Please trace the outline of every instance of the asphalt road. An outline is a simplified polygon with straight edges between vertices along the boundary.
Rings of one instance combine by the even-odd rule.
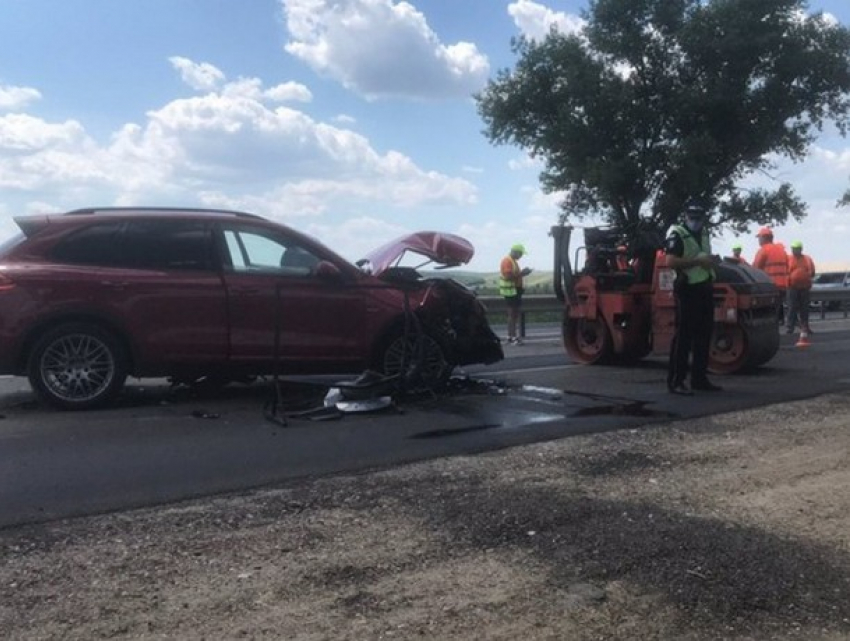
[[[785,335],[779,355],[755,374],[716,378],[725,391],[684,398],[666,393],[664,359],[650,358],[633,368],[579,366],[569,362],[553,332],[536,329],[524,346],[506,346],[507,360],[487,368],[470,368],[457,378],[451,392],[438,397],[425,394],[401,399],[397,405],[377,412],[346,413],[329,421],[291,414],[319,409],[333,379],[287,380],[281,400],[286,426],[268,418],[268,403],[275,398],[269,385],[233,387],[209,396],[170,388],[161,381],[144,381],[131,385],[117,408],[93,412],[61,413],[39,406],[23,379],[0,378],[0,527],[161,503],[279,483],[298,478],[385,467],[408,461],[482,451],[595,431],[635,428],[656,422],[779,403],[850,388],[850,322],[839,318],[813,321],[812,346],[795,348],[795,337]]]

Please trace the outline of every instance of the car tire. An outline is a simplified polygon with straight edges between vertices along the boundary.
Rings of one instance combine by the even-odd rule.
[[[447,351],[441,342],[426,332],[414,336],[394,335],[385,345],[380,357],[379,368],[382,373],[388,376],[400,375],[402,387],[410,391],[422,389],[435,389],[444,385],[450,377],[454,367],[447,356]]]
[[[69,323],[51,328],[36,341],[29,355],[27,370],[30,383],[34,391],[48,404],[63,410],[85,410],[104,406],[114,399],[123,388],[128,372],[128,363],[124,348],[112,333],[96,325],[88,323]]]

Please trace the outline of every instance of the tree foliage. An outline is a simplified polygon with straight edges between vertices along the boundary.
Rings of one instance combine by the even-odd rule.
[[[744,183],[755,174],[768,174],[779,157],[802,160],[819,131],[829,122],[846,134],[850,104],[850,31],[820,14],[808,15],[804,0],[590,0],[582,33],[565,34],[552,30],[541,42],[520,38],[511,42],[518,59],[514,70],[502,70],[476,98],[487,136],[493,144],[516,144],[544,162],[540,181],[545,192],[567,192],[562,217],[599,214],[624,229],[644,220],[665,231],[690,197],[701,197],[716,209],[715,221],[742,233],[751,224],[780,223],[805,216],[806,207],[788,183],[772,189],[746,189]]]

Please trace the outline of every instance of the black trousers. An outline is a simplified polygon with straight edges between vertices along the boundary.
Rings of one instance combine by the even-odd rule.
[[[788,311],[787,324],[788,331],[792,332],[798,322],[801,329],[808,331],[809,325],[810,290],[789,288],[787,292]]]
[[[668,369],[668,385],[673,386],[685,381],[689,371],[688,365],[692,355],[692,365],[690,369],[690,379],[692,383],[706,381],[711,337],[714,317],[713,286],[711,282],[694,285],[677,286],[675,291],[676,309],[676,330],[671,348]]]

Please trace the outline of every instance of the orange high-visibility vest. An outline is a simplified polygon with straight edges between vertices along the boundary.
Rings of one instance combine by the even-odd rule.
[[[784,290],[788,288],[788,258],[784,246],[778,243],[769,243],[761,246],[757,253],[753,262],[753,267],[760,269],[766,272],[777,287]]]
[[[802,254],[799,258],[793,254],[788,257],[789,271],[789,287],[796,289],[810,289],[812,284],[815,273],[815,267],[813,261],[808,255]]]

